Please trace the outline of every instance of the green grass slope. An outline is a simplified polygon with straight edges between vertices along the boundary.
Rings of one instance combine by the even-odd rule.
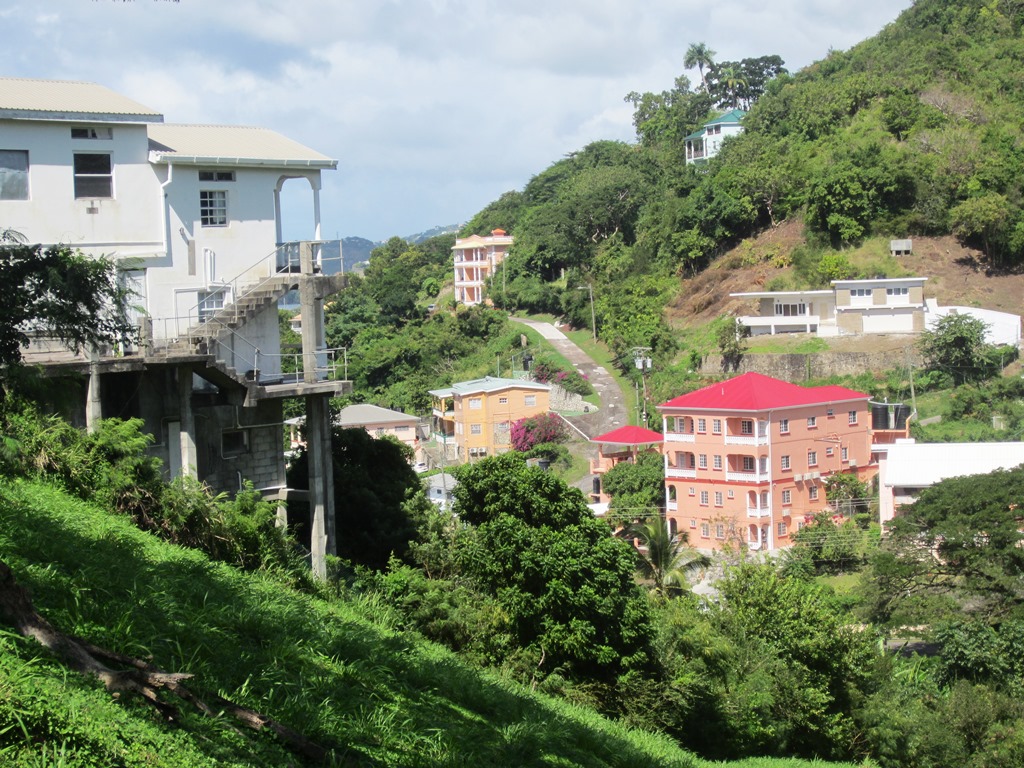
[[[370,603],[331,601],[295,593],[267,576],[246,575],[136,530],[126,519],[115,517],[48,486],[18,481],[0,481],[0,557],[31,592],[37,609],[60,630],[120,653],[148,660],[164,670],[194,674],[186,684],[199,698],[212,701],[218,695],[277,719],[333,750],[332,766],[707,766],[663,737],[625,729],[586,711],[470,670],[446,650],[390,628],[388,608]],[[110,694],[97,682],[70,672],[39,646],[0,628],[0,766],[284,766],[304,764],[269,734],[241,729],[230,716],[206,717],[182,702],[178,722],[169,723],[143,702]],[[734,766],[801,766],[806,762],[751,760]]]

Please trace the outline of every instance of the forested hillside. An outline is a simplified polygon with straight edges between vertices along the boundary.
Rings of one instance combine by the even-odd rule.
[[[865,276],[844,252],[871,235],[899,236],[952,234],[983,252],[990,270],[1016,269],[1024,259],[1024,213],[1020,176],[1024,161],[1019,115],[1023,106],[1024,4],[1016,0],[920,0],[875,37],[793,74],[782,73],[765,84],[763,95],[753,94],[743,136],[727,140],[720,154],[705,166],[686,165],[684,139],[714,113],[715,96],[683,75],[664,93],[631,93],[638,143],[595,142],[537,174],[521,191],[508,192],[467,223],[463,235],[501,226],[517,238],[500,285],[492,285],[490,294],[499,306],[564,313],[580,327],[590,323],[587,295],[576,287],[592,285],[599,335],[619,352],[640,344],[654,347],[656,364],[667,365],[687,343],[675,338],[663,321],[663,306],[679,292],[679,278],[702,271],[716,256],[750,236],[792,218],[806,222],[806,241],[795,251],[752,253],[749,258],[798,267],[774,287],[817,287],[834,278]]]

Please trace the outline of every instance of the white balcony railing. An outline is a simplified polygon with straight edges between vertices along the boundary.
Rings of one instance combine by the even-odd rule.
[[[768,435],[725,435],[725,444],[730,445],[763,446],[768,445],[769,441]]]
[[[771,511],[770,507],[753,507],[747,506],[747,516],[757,518],[770,516]]]
[[[666,442],[675,442],[694,443],[696,440],[696,436],[694,433],[666,432],[664,436]]]
[[[726,480],[732,482],[746,482],[755,483],[768,482],[770,479],[770,473],[766,472],[746,472],[726,471]]]
[[[697,474],[696,469],[670,467],[665,469],[666,478],[679,479],[696,479]]]

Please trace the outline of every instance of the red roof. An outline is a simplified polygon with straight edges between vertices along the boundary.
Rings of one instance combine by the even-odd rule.
[[[664,442],[663,434],[638,426],[624,426],[590,440],[594,443],[633,445],[655,444]]]
[[[658,409],[670,409],[681,408],[699,410],[760,411],[809,405],[867,400],[869,395],[839,386],[803,387],[753,372],[749,372],[725,381],[711,385],[675,398],[660,405]]]

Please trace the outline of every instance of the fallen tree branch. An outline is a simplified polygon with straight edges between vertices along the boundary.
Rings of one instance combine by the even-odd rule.
[[[60,658],[74,671],[98,678],[110,692],[139,694],[169,721],[178,721],[179,713],[176,707],[160,698],[157,691],[164,689],[190,704],[207,716],[217,716],[217,712],[185,687],[182,682],[194,676],[188,673],[167,673],[142,660],[124,655],[67,635],[57,629],[35,610],[29,592],[17,583],[9,566],[0,560],[0,619],[13,627],[20,635],[34,640]],[[218,697],[218,705],[251,730],[270,730],[293,752],[320,763],[328,757],[328,750],[300,733],[259,712]],[[125,670],[111,668],[110,663],[130,668]]]

